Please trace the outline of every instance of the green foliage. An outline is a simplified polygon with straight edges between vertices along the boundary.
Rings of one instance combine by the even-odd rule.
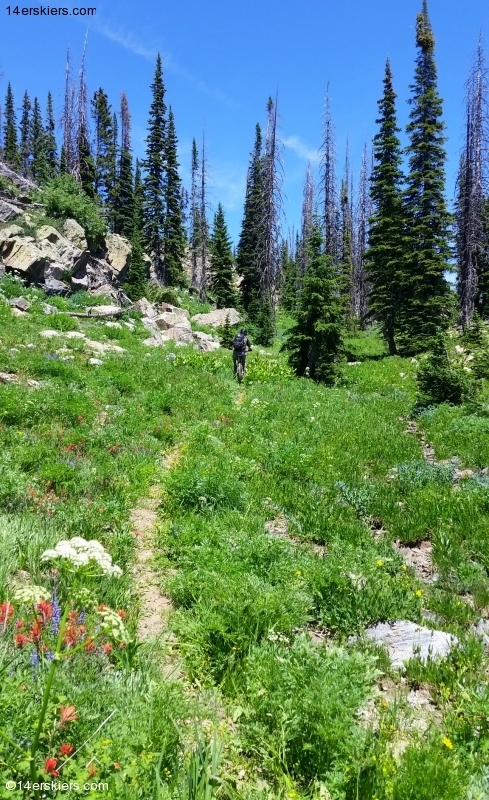
[[[4,109],[3,134],[3,156],[7,164],[14,170],[20,167],[20,156],[18,148],[16,116],[15,111],[15,105],[10,82],[9,81]]]
[[[450,360],[445,339],[440,333],[434,342],[431,351],[424,362],[420,367],[417,374],[418,398],[420,405],[427,406],[446,402],[457,406],[474,394],[474,384],[462,368]]]
[[[229,349],[231,348],[234,337],[238,331],[238,326],[231,326],[229,316],[227,313],[224,325],[218,329],[219,339],[220,343],[224,348]]]
[[[237,300],[237,295],[235,284],[234,259],[232,253],[231,241],[228,234],[222,205],[219,203],[214,219],[214,224],[210,242],[211,262],[210,269],[211,275],[210,286],[211,292],[218,308],[226,308],[235,307]]]
[[[182,216],[182,187],[178,169],[177,146],[178,146],[173,113],[170,106],[165,142],[165,163],[166,173],[164,185],[164,227],[163,231],[165,243],[164,248],[164,277],[165,283],[171,286],[185,286],[187,282],[183,267],[183,262],[185,251],[186,239]]]
[[[144,177],[144,237],[147,250],[151,253],[158,276],[164,279],[165,275],[164,266],[164,240],[165,206],[164,190],[165,176],[165,153],[167,138],[166,106],[164,101],[165,89],[163,82],[162,63],[160,54],[157,55],[154,80],[151,86],[152,96],[152,101],[149,114],[146,158],[142,164],[145,172]]]
[[[53,317],[50,320],[50,326],[53,330],[66,331],[74,331],[80,329],[76,318],[72,317],[67,314],[63,313],[59,313],[51,316]]]
[[[311,234],[309,242],[309,257],[308,272],[302,281],[296,325],[292,328],[283,349],[289,352],[289,363],[298,376],[308,375],[316,380],[332,384],[337,374],[337,363],[342,352],[343,316],[343,307],[336,290],[336,278],[334,268],[329,257],[322,253],[322,238],[317,224]]]
[[[264,246],[262,233],[263,227],[262,221],[264,212],[263,202],[264,169],[262,151],[262,137],[260,127],[257,123],[255,131],[255,141],[248,171],[244,210],[242,226],[236,254],[236,267],[238,274],[242,276],[240,289],[244,309],[250,312],[250,317],[255,321],[253,313],[253,302],[259,301],[261,285],[261,268]],[[260,310],[258,306],[258,315]]]
[[[339,648],[315,648],[306,636],[300,637],[288,646],[280,643],[283,637],[271,634],[269,640],[251,653],[246,663],[244,682],[244,697],[255,697],[253,707],[246,721],[245,738],[250,747],[261,754],[266,765],[274,764],[275,771],[281,770],[309,784],[317,780],[325,781],[339,766],[352,760],[356,748],[360,748],[365,735],[360,729],[356,716],[358,709],[366,700],[375,676],[374,661],[366,656]]]
[[[95,203],[85,194],[80,186],[71,175],[61,174],[49,181],[46,185],[38,194],[38,200],[44,204],[47,214],[56,218],[74,218],[84,229],[90,249],[99,248],[106,230],[106,226],[99,214]]]

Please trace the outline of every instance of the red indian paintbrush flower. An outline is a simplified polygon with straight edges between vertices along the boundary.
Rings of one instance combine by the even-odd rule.
[[[74,750],[74,746],[70,744],[62,744],[60,747],[60,751],[61,755],[66,756],[70,756],[71,754]]]
[[[53,757],[50,757],[45,760],[45,769],[48,774],[55,777],[59,776],[59,772],[56,769],[57,763],[57,759]]]

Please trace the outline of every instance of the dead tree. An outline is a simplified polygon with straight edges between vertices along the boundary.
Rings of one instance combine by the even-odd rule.
[[[64,166],[66,173],[70,174],[74,174],[76,170],[76,133],[75,122],[76,100],[76,90],[73,84],[71,72],[70,52],[68,48],[65,72],[65,89],[63,113],[61,123],[63,134],[63,144]]]
[[[488,162],[489,148],[488,77],[482,44],[480,40],[474,62],[466,87],[466,133],[457,182],[456,209],[456,239],[458,270],[458,281],[457,285],[460,303],[460,323],[464,329],[470,325],[475,307],[485,315],[489,313],[489,276],[488,272],[485,216],[487,212],[487,199],[489,180],[489,167]]]
[[[205,152],[205,137],[203,133],[202,146],[202,153],[200,173],[200,252],[201,265],[199,280],[199,298],[200,302],[205,302],[207,295],[207,263],[209,252],[209,228],[207,220],[207,180],[208,176]]]
[[[345,310],[348,317],[354,316],[353,308],[354,304],[354,285],[353,218],[352,214],[353,202],[353,188],[351,180],[349,153],[349,145],[347,139],[344,175],[341,184],[340,202],[341,206],[341,247],[340,260],[338,267],[339,290],[345,300]]]
[[[282,164],[277,133],[277,100],[273,101],[270,96],[267,103],[267,127],[264,158],[263,163],[263,202],[262,237],[263,245],[261,261],[260,295],[262,303],[267,304],[273,319],[277,302],[276,286],[279,282],[280,248],[280,219],[282,211],[281,181],[282,177]]]
[[[359,182],[357,203],[354,216],[355,221],[354,244],[353,295],[353,314],[356,319],[362,320],[367,312],[367,305],[368,287],[364,260],[368,242],[369,211],[370,207],[369,180],[369,163],[371,159],[368,159],[367,146],[365,143],[363,154]]]
[[[334,263],[338,262],[340,255],[340,246],[338,226],[339,209],[338,204],[338,193],[336,175],[336,147],[334,125],[331,113],[331,101],[328,81],[325,104],[323,138],[321,149],[321,169],[320,188],[322,195],[324,242],[324,252],[333,259]]]
[[[314,205],[314,198],[315,192],[314,179],[310,162],[308,162],[307,166],[303,192],[300,248],[297,254],[299,271],[299,275],[302,277],[306,274],[308,263],[308,244],[313,225]]]

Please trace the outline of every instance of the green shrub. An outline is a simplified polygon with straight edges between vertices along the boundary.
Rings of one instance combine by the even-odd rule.
[[[172,305],[179,306],[179,299],[175,290],[170,287],[161,288],[155,284],[147,283],[145,287],[145,295],[148,300],[153,303],[168,303]]]
[[[279,768],[285,765],[285,771],[303,781],[324,780],[339,762],[351,759],[365,734],[361,730],[355,715],[365,701],[375,676],[373,660],[366,655],[335,647],[316,649],[306,637],[299,637],[288,649],[277,642],[267,642],[252,651],[246,663],[245,696],[252,699],[252,705],[248,713],[244,735],[254,750],[266,753],[266,759]]]
[[[60,314],[53,315],[50,320],[50,327],[55,330],[64,331],[71,331],[78,330],[78,323],[76,319],[64,313],[58,313]]]
[[[84,192],[81,187],[72,176],[62,174],[54,178],[39,192],[37,197],[45,206],[46,214],[50,216],[75,219],[84,229],[90,249],[97,248],[101,245],[106,230],[106,226],[99,213],[97,206]]]
[[[475,386],[468,374],[463,368],[450,361],[445,339],[441,333],[435,341],[432,349],[425,362],[419,369],[417,373],[418,401],[421,406],[436,405],[442,403],[449,403],[455,405],[459,405],[474,394]]]

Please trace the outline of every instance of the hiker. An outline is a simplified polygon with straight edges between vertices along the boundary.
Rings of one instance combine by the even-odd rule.
[[[236,376],[238,362],[241,358],[244,370],[246,365],[246,354],[247,350],[251,351],[252,349],[251,343],[247,335],[247,328],[242,328],[238,334],[234,338],[232,343],[233,353],[233,374]]]

